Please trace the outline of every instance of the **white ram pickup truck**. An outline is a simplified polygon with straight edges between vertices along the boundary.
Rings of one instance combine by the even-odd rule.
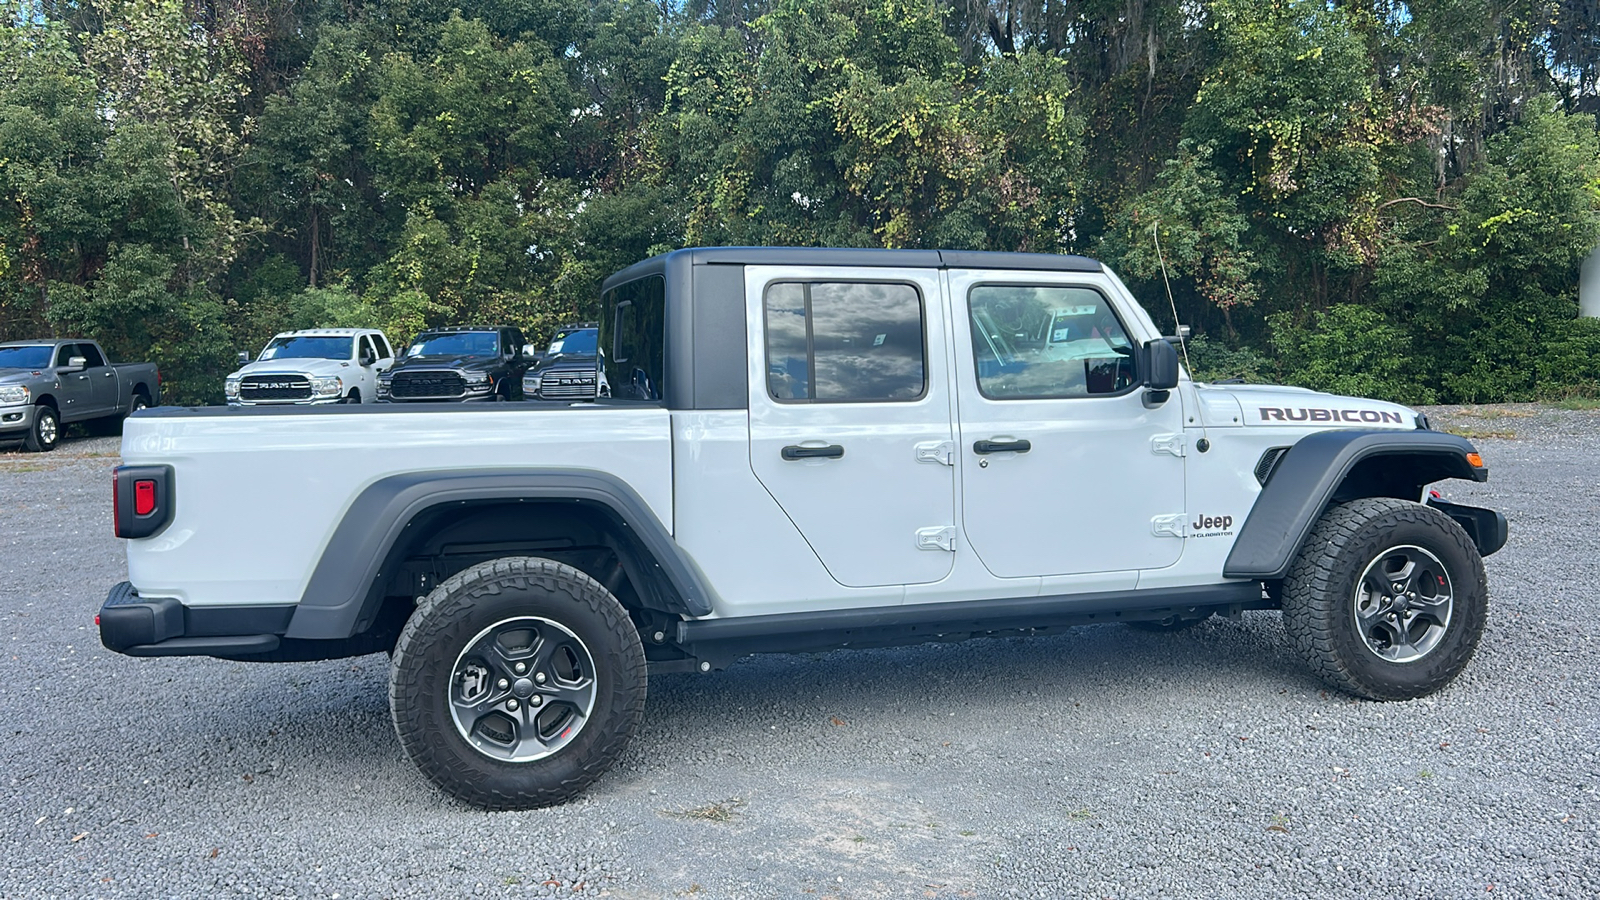
[[[604,282],[599,362],[614,396],[588,404],[152,409],[129,420],[114,482],[117,530],[127,541],[130,582],[114,586],[98,618],[104,644],[124,654],[290,662],[391,651],[390,705],[403,749],[447,793],[483,808],[521,808],[564,801],[598,779],[626,745],[642,714],[648,670],[716,671],[744,654],[882,646],[1120,622],[1170,629],[1247,609],[1282,608],[1289,637],[1313,668],[1339,689],[1374,699],[1416,698],[1445,686],[1471,659],[1488,613],[1483,556],[1503,546],[1508,528],[1500,513],[1430,499],[1429,483],[1488,477],[1475,447],[1398,405],[1289,388],[1195,383],[1122,282],[1099,262],[1068,255],[727,247],[676,251],[632,266]],[[267,540],[238,541],[239,510]]]
[[[225,377],[225,397],[229,406],[294,405],[377,402],[379,377],[394,365],[393,353],[383,333],[374,329],[334,328],[292,331],[275,335],[253,361],[247,353],[240,352],[239,369]]]

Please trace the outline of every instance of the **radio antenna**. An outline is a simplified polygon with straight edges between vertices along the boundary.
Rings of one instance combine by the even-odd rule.
[[[1174,297],[1170,285],[1170,280],[1167,267],[1159,241],[1159,221],[1152,224],[1152,235],[1163,275],[1163,279],[1171,310],[1174,317],[1175,331],[1184,360],[1185,367],[1190,373],[1192,378],[1194,371],[1188,356],[1183,327],[1179,319]]]

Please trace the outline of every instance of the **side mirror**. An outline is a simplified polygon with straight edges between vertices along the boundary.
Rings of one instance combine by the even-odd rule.
[[[540,356],[539,351],[535,345],[531,344],[524,344],[521,351],[523,358],[530,360],[537,361]]]
[[[251,363],[252,359],[249,353],[241,351],[237,355],[237,359],[238,365],[242,367]]]
[[[360,357],[359,364],[364,367],[373,365],[377,360],[375,355],[371,352],[363,352]]]
[[[1152,391],[1168,391],[1178,386],[1180,375],[1180,364],[1178,350],[1171,342],[1157,339],[1144,344],[1145,366],[1144,386]]]
[[[74,356],[69,358],[65,366],[60,368],[62,372],[73,372],[82,371],[86,366],[87,359],[82,356]]]

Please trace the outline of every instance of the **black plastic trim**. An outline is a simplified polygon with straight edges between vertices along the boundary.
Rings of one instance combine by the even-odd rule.
[[[268,652],[278,647],[279,638],[289,625],[295,607],[287,605],[259,606],[187,607],[175,598],[141,598],[129,582],[120,582],[111,589],[98,615],[101,641],[108,649],[133,656],[165,656]]]
[[[155,536],[162,532],[172,520],[175,508],[173,467],[169,465],[147,465],[143,466],[119,466],[114,469],[113,476],[115,531],[116,536],[127,539],[140,539]],[[136,493],[135,484],[140,481],[153,481],[155,485],[155,506],[151,513],[142,516],[137,514],[135,504]]]
[[[1461,525],[1477,547],[1480,555],[1486,557],[1503,548],[1509,538],[1509,525],[1505,516],[1497,511],[1476,507],[1451,503],[1430,498],[1426,504],[1439,510]]]
[[[509,470],[418,471],[380,479],[358,495],[328,541],[284,636],[296,639],[339,639],[353,636],[357,624],[379,601],[380,567],[411,520],[428,509],[445,504],[490,500],[567,500],[603,504],[636,537],[666,581],[682,614],[700,616],[711,613],[710,592],[679,546],[637,493],[622,480],[601,471],[572,469]]]
[[[724,265],[685,267],[691,273],[693,346],[700,348],[712,348],[712,352],[700,352],[692,355],[693,408],[698,410],[747,409],[749,400],[748,377],[748,354],[744,270],[742,266]],[[678,287],[669,279],[669,294]]]
[[[1423,485],[1448,478],[1487,481],[1487,468],[1473,468],[1466,456],[1476,450],[1469,440],[1446,432],[1351,429],[1316,432],[1301,439],[1283,455],[1246,519],[1222,572],[1225,578],[1281,579],[1316,521],[1353,468],[1365,459],[1394,456],[1396,464],[1410,461],[1418,466],[1407,492],[1420,502]]]
[[[686,645],[730,644],[755,652],[791,647],[847,646],[856,640],[879,642],[892,638],[927,640],[947,632],[966,633],[1044,628],[1117,618],[1118,613],[1167,608],[1222,607],[1263,603],[1261,585],[1254,580],[1208,585],[947,603],[931,603],[678,622],[677,642]]]

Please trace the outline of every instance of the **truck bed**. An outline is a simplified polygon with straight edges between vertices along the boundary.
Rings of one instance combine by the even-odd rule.
[[[412,407],[382,405],[276,409],[174,408],[151,410],[127,420],[121,454],[126,465],[167,464],[174,469],[174,518],[161,535],[129,544],[129,575],[143,597],[172,597],[191,607],[298,603],[328,539],[360,492],[377,480],[396,473],[542,468],[597,469],[628,482],[668,530],[672,529],[672,457],[669,412],[658,408],[511,404]]]

